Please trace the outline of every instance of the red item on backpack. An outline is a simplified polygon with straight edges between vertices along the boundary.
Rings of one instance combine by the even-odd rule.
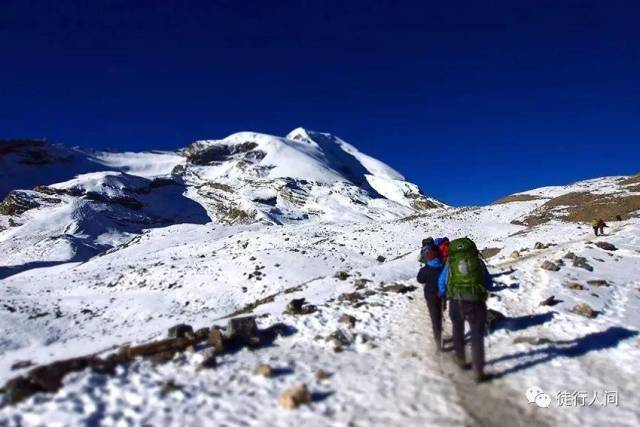
[[[443,262],[445,262],[448,260],[449,250],[449,242],[447,241],[440,243],[439,249]]]

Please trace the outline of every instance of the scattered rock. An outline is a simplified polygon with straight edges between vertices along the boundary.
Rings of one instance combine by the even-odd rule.
[[[520,252],[516,250],[510,254],[510,258],[515,259],[520,258],[521,256]]]
[[[305,384],[301,384],[290,389],[285,391],[279,398],[279,402],[281,406],[287,409],[294,409],[303,404],[307,404],[311,402],[311,395],[306,385]]]
[[[346,314],[342,314],[338,321],[338,322],[343,323],[345,323],[352,327],[356,325],[354,324],[358,321],[357,320],[355,317],[345,313]]]
[[[168,338],[195,338],[195,335],[192,326],[185,324],[179,324],[172,327],[168,329]]]
[[[560,267],[565,266],[565,263],[563,259],[559,259],[555,261],[555,264],[559,266]]]
[[[164,396],[170,393],[181,390],[182,388],[183,387],[178,384],[173,381],[175,380],[170,380],[165,382],[162,386],[160,390],[160,395]]]
[[[565,286],[570,289],[575,290],[583,290],[585,289],[584,286],[579,283],[575,282],[570,282],[565,285]]]
[[[593,309],[592,307],[585,303],[581,303],[576,305],[571,309],[571,312],[588,318],[594,318],[598,315],[597,314]]]
[[[317,311],[317,307],[314,305],[306,304],[306,298],[300,298],[298,299],[293,299],[288,303],[284,312],[285,314],[298,315],[304,315],[313,313]]]
[[[544,300],[539,304],[542,306],[553,306],[561,302],[555,299],[555,296],[552,295]]]
[[[412,285],[396,284],[391,284],[393,285],[389,285],[381,287],[380,290],[383,292],[392,292],[397,293],[404,294],[415,291],[417,287]]]
[[[273,376],[273,370],[271,366],[267,364],[261,364],[255,369],[254,374],[259,375],[264,377],[269,378]]]
[[[555,272],[560,270],[560,267],[556,264],[554,262],[546,260],[541,266],[542,269]]]
[[[610,283],[608,281],[604,280],[588,280],[587,283],[592,286],[597,287],[609,287],[610,285]]]
[[[364,278],[359,278],[354,280],[354,287],[358,290],[365,288],[367,283],[370,282],[371,282],[371,280]]]
[[[547,248],[547,246],[540,242],[536,242],[534,245],[534,249],[539,250]]]
[[[595,245],[600,248],[604,250],[611,251],[616,251],[617,249],[618,248],[614,245],[610,243],[606,242],[602,241],[604,242],[596,242]]]
[[[571,252],[567,252],[564,256],[565,259],[575,260],[577,257],[575,253]]]
[[[573,261],[573,266],[575,267],[584,269],[590,272],[594,270],[592,266],[588,263],[586,258],[582,257],[575,257]]]
[[[386,258],[385,257],[380,255],[375,259],[379,262],[382,263],[386,261]]]
[[[352,339],[346,334],[342,330],[338,329],[329,335],[325,340],[333,345],[334,350],[341,351],[343,346],[347,346],[352,343]]]

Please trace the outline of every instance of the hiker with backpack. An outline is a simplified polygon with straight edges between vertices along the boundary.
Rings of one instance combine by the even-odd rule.
[[[599,230],[600,235],[604,235],[604,228],[609,226],[604,222],[605,221],[602,218],[598,219],[597,225]]]
[[[452,241],[449,246],[449,258],[439,278],[439,293],[449,301],[449,314],[452,325],[452,337],[456,360],[460,367],[466,368],[464,341],[465,320],[469,322],[471,335],[472,365],[476,381],[480,382],[485,379],[484,370],[485,359],[484,346],[484,339],[487,315],[486,301],[488,296],[488,290],[491,286],[492,280],[475,244],[470,238],[461,238]]]
[[[424,259],[425,264],[419,271],[417,277],[417,281],[423,285],[423,290],[431,321],[433,336],[436,346],[438,352],[442,351],[442,328],[443,312],[445,308],[443,298],[440,297],[438,290],[438,281],[444,267],[444,264],[435,244],[430,250],[426,250],[423,255],[421,252],[421,259]]]

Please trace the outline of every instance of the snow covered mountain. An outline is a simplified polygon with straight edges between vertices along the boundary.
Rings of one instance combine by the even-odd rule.
[[[199,141],[177,152],[127,153],[93,153],[23,141],[0,149],[0,170],[5,200],[0,206],[0,383],[8,381],[0,398],[0,425],[301,425],[490,425],[611,425],[639,425],[640,399],[636,393],[640,342],[640,231],[638,177],[609,177],[518,193],[485,207],[450,208],[424,194],[392,169],[332,135],[296,129],[284,138],[244,132],[216,141]],[[420,240],[427,236],[472,237],[483,250],[495,282],[488,304],[493,316],[487,339],[489,382],[478,386],[449,362],[450,354],[435,355],[425,303],[415,281]],[[230,333],[229,320],[254,315],[259,329],[240,346],[225,350],[219,330]],[[562,407],[556,397],[563,392],[618,393],[619,404]],[[193,325],[193,336],[206,338],[180,348],[166,347],[167,329],[179,324]],[[277,403],[286,389],[305,383],[310,403],[290,411]],[[535,385],[554,398],[550,408],[528,403],[524,392]],[[588,223],[595,214],[610,222],[606,237],[595,237]]]

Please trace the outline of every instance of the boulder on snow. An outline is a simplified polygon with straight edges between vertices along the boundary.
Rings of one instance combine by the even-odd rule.
[[[382,263],[386,261],[386,258],[385,257],[380,255],[375,259],[379,262]]]
[[[582,284],[575,282],[570,282],[565,285],[565,286],[570,289],[575,290],[584,290],[585,288]]]
[[[258,347],[260,344],[260,336],[256,321],[256,316],[248,316],[246,317],[242,317],[230,319],[226,327],[224,336],[230,341],[246,345],[250,347]]]
[[[338,301],[343,302],[349,302],[353,303],[364,299],[363,295],[357,292],[353,292],[351,293],[345,293],[341,294],[338,298]]]
[[[575,253],[571,252],[567,252],[564,256],[565,259],[575,260],[576,258],[577,257]]]
[[[283,407],[287,409],[294,409],[303,404],[307,404],[311,402],[311,395],[306,385],[304,384],[300,384],[290,389],[285,391],[279,398],[279,404]]]
[[[521,256],[520,252],[516,250],[515,250],[510,254],[510,258],[515,259],[520,258]]]
[[[610,285],[610,283],[608,281],[604,280],[588,280],[587,283],[592,286],[597,287],[609,287]]]
[[[596,242],[595,245],[600,248],[604,250],[611,251],[616,251],[617,249],[618,248],[614,245],[610,243],[603,241],[601,242]]]
[[[351,276],[345,271],[339,271],[335,273],[334,277],[340,280],[346,280]]]
[[[225,349],[225,340],[221,332],[217,327],[211,328],[207,339],[207,343],[214,348],[217,353],[224,353]]]
[[[273,376],[273,371],[272,367],[268,364],[261,364],[259,365],[258,365],[254,372],[255,375],[263,376],[264,377],[269,378]]]
[[[168,338],[195,338],[195,335],[192,326],[185,324],[180,324],[176,325],[168,329]]]
[[[585,303],[581,303],[576,305],[571,309],[571,312],[588,318],[594,318],[597,316],[597,312],[591,307],[587,304]]]
[[[300,298],[298,299],[293,299],[288,303],[284,312],[285,314],[298,315],[304,315],[313,313],[317,311],[316,305],[306,304],[306,298]]]
[[[331,373],[328,372],[322,369],[320,369],[316,372],[315,376],[318,381],[322,381],[323,380],[328,379],[331,377]]]
[[[559,303],[560,301],[554,298],[556,297],[553,295],[540,302],[541,307],[542,306],[553,306]]]
[[[539,250],[547,248],[547,246],[540,242],[536,242],[534,245],[534,249]]]
[[[546,260],[548,261],[544,261],[544,262],[541,266],[542,269],[555,272],[560,270],[560,268],[556,263]]]
[[[584,269],[590,272],[591,272],[595,269],[589,264],[588,265],[587,259],[583,257],[578,257],[576,256],[573,261],[573,266],[575,267]]]
[[[345,313],[341,315],[341,316],[338,320],[338,322],[343,323],[345,323],[352,327],[356,325],[355,324],[357,321],[357,319],[353,316]]]

